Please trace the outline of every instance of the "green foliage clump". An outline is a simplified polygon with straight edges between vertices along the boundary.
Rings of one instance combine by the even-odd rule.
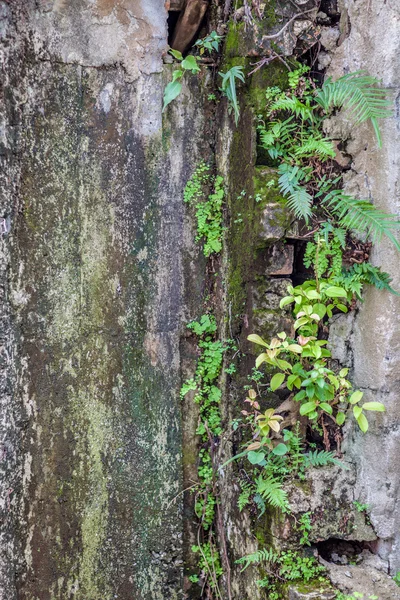
[[[197,168],[192,176],[186,185],[184,192],[184,201],[196,209],[197,231],[196,241],[204,240],[203,252],[207,258],[212,254],[217,254],[222,250],[223,225],[224,179],[220,176],[213,176],[210,171],[210,167],[202,162]],[[205,189],[213,185],[213,192],[206,194]]]
[[[172,74],[172,81],[168,83],[164,91],[163,106],[163,113],[169,104],[178,97],[182,89],[182,85],[181,81],[186,73],[189,72],[196,75],[200,70],[199,61],[198,57],[193,55],[189,55],[184,58],[181,52],[170,48],[169,52],[176,60],[180,62],[180,68],[174,70]],[[223,38],[214,31],[204,38],[196,41],[195,46],[198,49],[201,57],[206,51],[210,53],[219,49],[219,44],[222,39]]]
[[[202,577],[209,582],[211,589],[217,590],[219,596],[218,585],[218,578],[224,573],[221,565],[219,553],[214,543],[212,542],[207,542],[207,543],[192,546],[192,552],[199,554],[199,567],[202,572]]]
[[[399,229],[400,223],[396,216],[382,212],[368,201],[354,198],[340,190],[341,177],[328,178],[322,166],[336,157],[336,152],[332,141],[323,134],[323,121],[337,108],[345,107],[350,109],[354,121],[358,123],[369,120],[373,125],[380,143],[378,120],[391,115],[386,91],[377,87],[377,80],[360,71],[340,78],[334,82],[329,77],[318,91],[310,79],[304,76],[307,70],[303,67],[289,75],[289,91],[285,92],[276,87],[268,89],[266,95],[266,107],[268,122],[260,121],[259,127],[260,141],[273,160],[279,163],[279,185],[290,209],[297,218],[302,218],[308,223],[311,219],[320,223],[319,214],[335,218],[340,228],[347,230],[355,230],[368,235],[374,240],[378,240],[384,233],[400,251],[400,245],[393,232]]]

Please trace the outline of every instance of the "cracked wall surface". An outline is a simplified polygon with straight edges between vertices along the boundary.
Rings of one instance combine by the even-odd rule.
[[[399,399],[400,369],[400,298],[369,286],[355,322],[352,335],[352,349],[354,356],[354,384],[365,392],[365,400],[383,402],[387,410],[385,414],[374,415],[369,433],[365,436],[358,431],[349,431],[348,452],[358,466],[357,495],[371,507],[371,520],[379,539],[377,551],[388,563],[392,574],[400,570],[400,506],[398,501],[400,485],[398,462],[400,454],[400,406]],[[346,188],[361,198],[367,198],[380,208],[399,217],[400,211],[400,117],[398,108],[400,93],[400,66],[398,58],[400,49],[400,6],[391,0],[342,0],[339,7],[341,11],[341,34],[338,44],[332,47],[332,61],[327,74],[337,76],[360,69],[366,69],[368,73],[382,80],[382,85],[390,89],[395,108],[393,117],[381,122],[382,148],[378,149],[372,129],[364,125],[352,130],[351,136],[347,141],[346,150],[352,157],[351,169],[346,176]],[[399,253],[387,239],[383,239],[373,248],[372,263],[379,265],[393,277],[392,287],[400,291]],[[333,126],[346,133],[346,122],[341,120]]]

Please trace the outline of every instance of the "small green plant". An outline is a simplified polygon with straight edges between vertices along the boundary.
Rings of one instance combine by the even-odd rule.
[[[400,587],[400,571],[399,571],[394,575],[393,579],[396,584]]]
[[[309,538],[310,533],[312,529],[311,516],[311,512],[305,512],[300,518],[297,524],[297,529],[300,534],[300,538],[299,543],[303,546],[310,546],[311,544]]]
[[[369,506],[368,504],[363,504],[358,501],[353,501],[353,504],[358,512],[360,512],[360,513],[368,511],[370,507]]]
[[[216,31],[213,31],[205,37],[195,42],[195,47],[199,48],[199,53],[201,57],[207,50],[210,54],[214,51],[218,52],[220,43],[224,36],[218,35]]]
[[[221,72],[219,74],[222,78],[221,89],[222,93],[227,97],[229,110],[234,112],[234,117],[235,123],[237,126],[240,114],[240,109],[237,97],[236,86],[236,80],[243,82],[245,81],[243,71],[243,67],[239,66],[234,66],[225,73]]]
[[[215,590],[220,598],[220,593],[218,587],[218,578],[222,575],[223,571],[221,565],[218,551],[214,543],[212,541],[199,545],[192,545],[192,552],[199,554],[199,568],[201,571],[202,578],[208,581],[211,589]]]
[[[209,166],[202,162],[196,169],[192,176],[187,183],[184,192],[184,201],[196,209],[197,232],[196,241],[204,240],[203,252],[207,258],[212,254],[217,254],[222,250],[223,223],[224,181],[221,176],[216,176],[212,175]],[[205,189],[213,186],[213,191],[207,194]]]
[[[246,506],[250,504],[251,500],[251,497],[254,493],[254,484],[251,482],[246,482],[242,480],[240,483],[241,488],[241,492],[238,499],[238,507],[240,512],[242,512]]]
[[[193,55],[189,55],[184,58],[181,52],[170,48],[169,52],[174,58],[180,62],[180,68],[174,70],[172,74],[172,81],[168,83],[164,91],[163,112],[170,103],[180,95],[182,88],[182,79],[187,71],[193,74],[197,74],[200,70],[200,67],[198,63],[198,57]],[[219,36],[215,31],[213,31],[204,38],[196,41],[195,45],[199,50],[200,57],[207,51],[210,53],[219,49],[219,44],[223,36]]]
[[[182,88],[181,80],[186,72],[190,72],[194,75],[200,71],[196,56],[189,55],[184,59],[182,53],[176,50],[170,49],[169,52],[174,58],[180,61],[180,68],[173,71],[172,76],[172,81],[168,83],[164,91],[163,112],[165,111],[167,106],[175,99],[178,97],[181,92]]]

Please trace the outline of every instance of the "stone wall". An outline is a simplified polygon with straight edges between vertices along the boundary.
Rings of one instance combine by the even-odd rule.
[[[2,144],[2,312],[1,529],[0,596],[3,600],[74,598],[83,600],[181,598],[183,554],[181,497],[172,501],[183,489],[181,463],[182,417],[180,409],[180,340],[184,324],[196,314],[203,283],[203,261],[194,245],[191,221],[183,206],[183,188],[196,162],[208,152],[204,111],[197,109],[203,93],[195,77],[167,118],[161,114],[163,89],[169,76],[169,66],[163,69],[162,54],[166,47],[166,11],[162,0],[117,2],[78,0],[0,2],[3,71]]]
[[[400,299],[393,295],[370,288],[366,292],[354,325],[347,330],[354,357],[354,384],[365,392],[365,399],[384,402],[388,412],[374,417],[370,431],[364,436],[356,431],[350,431],[346,450],[358,466],[357,493],[362,501],[370,505],[372,523],[379,538],[378,552],[388,563],[393,574],[400,570],[400,541],[399,532],[400,506],[398,500],[400,481],[398,458],[400,454],[400,411],[399,394],[400,372]],[[400,8],[396,2],[380,0],[344,0],[339,4],[341,33],[339,44],[332,47],[329,75],[339,76],[344,73],[363,69],[382,80],[382,85],[390,89],[394,105],[393,117],[382,122],[382,148],[378,149],[372,129],[363,126],[353,130],[346,144],[346,151],[352,158],[351,168],[346,177],[346,187],[361,198],[367,198],[384,211],[400,215],[399,179],[400,175],[400,127],[398,105],[400,90],[399,38]],[[372,263],[379,265],[393,277],[392,286],[400,292],[399,253],[387,239],[383,239],[373,248]],[[343,133],[346,129],[346,119],[341,119],[332,126]]]

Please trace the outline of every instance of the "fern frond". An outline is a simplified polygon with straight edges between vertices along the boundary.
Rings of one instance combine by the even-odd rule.
[[[307,223],[312,214],[312,206],[313,198],[301,184],[300,186],[300,181],[304,180],[305,174],[298,166],[292,166],[284,162],[278,169],[280,176],[278,182],[280,190],[287,200],[287,205],[297,218],[304,218]]]
[[[343,463],[335,458],[333,452],[315,450],[308,453],[304,455],[304,461],[306,468],[313,467],[320,467],[325,466],[329,464],[334,464],[339,466],[347,470],[349,468]]]
[[[369,235],[374,242],[379,241],[383,234],[388,237],[400,252],[400,243],[392,232],[400,228],[400,222],[395,215],[383,212],[377,208],[367,200],[360,200],[345,194],[340,190],[335,190],[328,193],[322,202],[327,205],[330,209],[339,219],[340,226],[349,229],[354,229]]]
[[[271,549],[262,549],[251,554],[244,556],[236,561],[237,565],[238,564],[244,565],[241,571],[242,572],[247,569],[250,565],[254,564],[258,564],[262,562],[276,562],[280,556],[276,552]]]
[[[296,96],[292,96],[288,97],[279,98],[269,106],[269,113],[280,111],[287,111],[293,113],[298,117],[300,117],[304,120],[308,120],[313,121],[314,115],[313,109],[309,106],[301,102]]]
[[[288,505],[287,492],[282,488],[282,484],[275,479],[271,478],[264,479],[260,476],[257,482],[257,493],[271,505],[284,511],[288,509]]]
[[[400,293],[395,291],[390,284],[392,280],[389,274],[383,271],[378,267],[374,266],[367,262],[355,264],[340,275],[334,278],[335,283],[361,298],[361,292],[364,283],[374,285],[377,289],[382,290],[384,289],[395,295],[400,296]]]
[[[318,155],[321,159],[334,158],[336,155],[331,140],[322,137],[316,136],[311,137],[302,145],[296,148],[295,153],[296,157],[308,157]]]
[[[253,487],[252,483],[244,482],[244,481],[240,483],[241,487],[241,492],[238,499],[238,504],[239,512],[242,512],[245,507],[250,503],[250,497],[253,492]]]
[[[392,104],[387,98],[387,90],[376,87],[378,80],[374,77],[366,75],[364,71],[359,71],[343,76],[334,82],[331,78],[327,79],[315,98],[315,101],[323,108],[326,113],[329,113],[331,109],[344,107],[352,110],[351,113],[355,121],[359,123],[369,119],[372,123],[377,137],[379,146],[381,146],[380,134],[377,122],[378,119],[390,117],[393,113],[389,108]]]

